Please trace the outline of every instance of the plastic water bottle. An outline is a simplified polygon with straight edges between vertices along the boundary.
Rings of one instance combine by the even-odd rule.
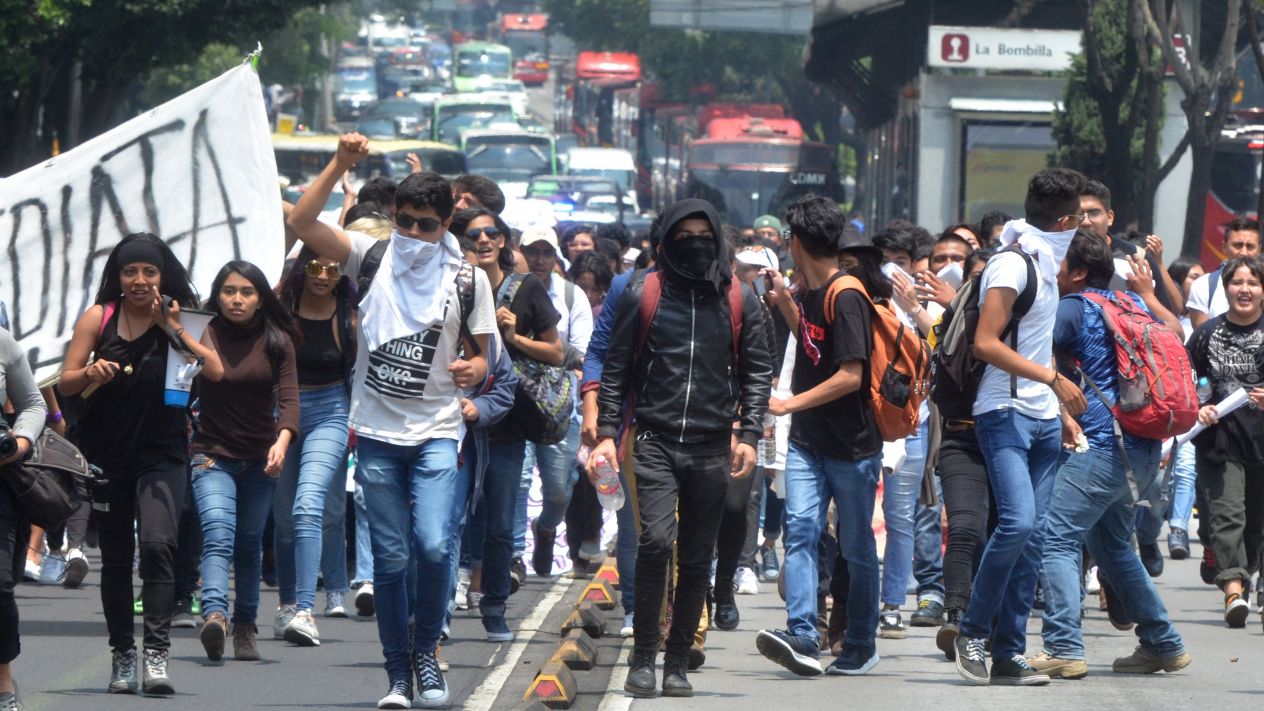
[[[1208,404],[1212,395],[1212,388],[1207,376],[1203,376],[1198,379],[1196,389],[1197,394],[1200,404]]]
[[[596,490],[598,499],[602,507],[608,511],[618,511],[623,507],[625,500],[618,473],[610,463],[603,457],[598,457],[596,464],[596,479],[593,483]]]
[[[763,437],[759,440],[756,448],[756,466],[766,468],[775,465],[776,461],[776,447],[775,426],[776,418],[771,416],[766,416],[763,423],[765,430],[770,436]]]

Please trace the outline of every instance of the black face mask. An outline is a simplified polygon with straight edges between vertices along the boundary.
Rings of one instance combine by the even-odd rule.
[[[691,238],[683,240],[675,240],[672,245],[675,261],[684,274],[691,277],[698,278],[705,276],[710,266],[717,258],[717,244],[714,238],[707,239],[699,238]]]

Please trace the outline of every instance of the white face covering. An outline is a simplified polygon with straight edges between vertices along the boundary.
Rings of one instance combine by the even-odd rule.
[[[1036,270],[1043,280],[1051,284],[1056,284],[1056,277],[1063,259],[1077,230],[1073,229],[1059,232],[1045,232],[1030,225],[1023,219],[1011,221],[1005,224],[999,243],[1002,249],[1016,242],[1025,253],[1037,255]]]
[[[964,273],[962,263],[956,262],[952,262],[939,271],[936,276],[947,283],[954,289],[959,289],[963,281]]]
[[[375,351],[388,342],[428,330],[444,318],[448,293],[462,261],[461,253],[455,238],[446,232],[440,241],[433,243],[401,235],[397,231],[392,233],[390,247],[383,256],[383,262],[374,283],[361,305],[361,328],[369,351]]]

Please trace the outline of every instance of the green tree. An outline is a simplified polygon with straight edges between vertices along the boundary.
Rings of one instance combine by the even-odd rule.
[[[1138,223],[1143,232],[1152,230],[1154,192],[1157,186],[1184,152],[1184,143],[1163,166],[1158,166],[1157,139],[1162,119],[1162,70],[1159,52],[1147,44],[1138,4],[1146,0],[1077,0],[1084,28],[1082,39],[1083,53],[1074,57],[1064,93],[1063,108],[1055,113],[1053,131],[1057,146],[1051,157],[1051,163],[1072,167],[1107,184],[1111,190],[1117,226]]]
[[[0,117],[0,134],[9,138],[6,150],[0,153],[0,174],[12,173],[47,156],[54,132],[61,137],[64,149],[111,128],[125,118],[140,77],[158,67],[198,63],[202,49],[213,43],[253,47],[253,41],[280,27],[300,8],[317,5],[319,0],[116,0],[96,3],[89,0],[0,0]]]

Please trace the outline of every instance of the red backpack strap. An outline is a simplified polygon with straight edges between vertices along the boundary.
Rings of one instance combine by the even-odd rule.
[[[108,322],[112,317],[116,311],[117,307],[117,302],[109,301],[103,304],[103,317],[98,330],[98,340],[101,338]]]
[[[729,282],[728,295],[730,314],[730,320],[732,335],[732,347],[734,364],[738,363],[743,321],[743,297],[740,280],[734,278]]]
[[[657,311],[662,293],[661,275],[656,271],[647,273],[642,283],[642,290],[639,305],[639,326],[637,337],[636,355],[638,359],[644,349],[650,325]]]

